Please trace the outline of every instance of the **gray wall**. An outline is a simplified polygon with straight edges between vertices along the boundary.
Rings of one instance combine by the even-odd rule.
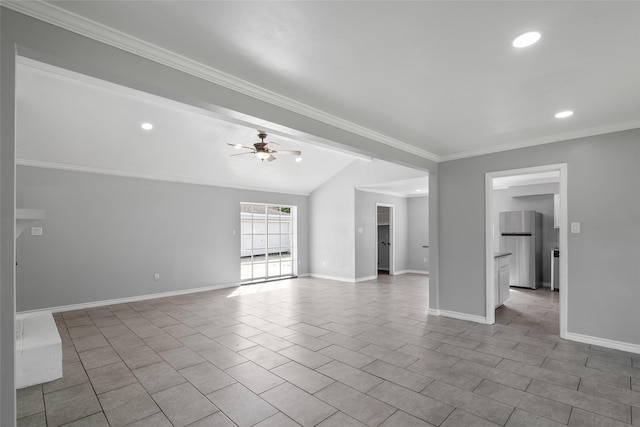
[[[409,229],[408,236],[408,269],[414,271],[420,271],[429,272],[430,250],[422,247],[424,246],[430,246],[429,239],[429,196],[423,196],[421,197],[413,197],[408,199],[408,225]],[[428,259],[424,263],[424,258]]]
[[[494,223],[495,237],[494,241],[498,240],[494,247],[499,249],[499,213],[505,211],[523,211],[532,210],[542,213],[542,256],[542,280],[545,286],[550,286],[551,272],[551,250],[558,247],[559,238],[558,229],[554,229],[554,198],[553,194],[544,194],[527,196],[511,197],[509,190],[494,190]]]
[[[568,235],[568,332],[640,345],[640,311],[637,307],[640,296],[640,167],[640,129],[628,131],[572,140],[447,162],[439,164],[439,280],[440,309],[480,316],[485,316],[485,211],[484,176],[489,172],[567,162],[568,174],[568,222],[581,222],[582,233]]]
[[[395,249],[394,260],[395,258],[394,271],[399,272],[408,269],[408,225],[407,198],[364,191],[356,191],[355,196],[355,278],[357,279],[375,276],[378,269],[376,255],[376,230],[377,218],[376,203],[390,204],[394,206],[394,228],[395,234],[394,239]]]
[[[298,273],[309,273],[308,239],[309,220],[308,197],[303,196],[129,178],[19,166],[17,170],[17,207],[45,209],[46,213],[42,236],[31,236],[28,228],[17,242],[18,255],[17,307],[19,311],[98,301],[217,285],[236,285],[240,279],[240,202],[274,203],[298,206]],[[160,273],[160,281],[153,281],[154,273]]]
[[[365,267],[361,260],[368,255],[355,255],[361,249],[356,247],[356,223],[361,210],[356,208],[356,187],[425,176],[427,172],[402,166],[375,159],[370,161],[356,160],[317,189],[310,196],[310,272],[315,275],[350,281],[375,274],[370,267]],[[370,214],[375,215],[375,204]],[[373,264],[375,255],[370,255]]]

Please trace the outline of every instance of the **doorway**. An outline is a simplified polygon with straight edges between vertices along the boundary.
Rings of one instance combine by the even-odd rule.
[[[241,272],[241,283],[246,284],[293,277],[297,274],[296,251],[296,206],[275,205],[254,203],[241,203],[240,207],[241,235],[241,252],[240,256]]]
[[[559,296],[559,331],[560,337],[565,338],[567,333],[567,289],[568,285],[567,258],[567,164],[556,164],[543,166],[503,171],[490,172],[485,174],[485,209],[486,229],[485,233],[486,253],[486,312],[485,323],[490,324],[495,323],[495,315],[496,301],[500,299],[497,294],[496,283],[499,278],[496,274],[496,265],[494,256],[499,250],[499,245],[496,238],[498,231],[495,209],[494,180],[506,177],[517,177],[536,174],[558,173],[558,200],[557,213],[559,218],[558,225],[558,248],[561,255],[559,259],[559,282],[558,286]]]
[[[376,276],[382,274],[393,275],[395,270],[394,259],[394,250],[395,246],[394,239],[394,206],[388,204],[376,203],[376,259],[377,265]]]

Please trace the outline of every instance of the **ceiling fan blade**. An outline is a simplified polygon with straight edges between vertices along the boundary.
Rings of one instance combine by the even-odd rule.
[[[268,141],[270,142],[267,142],[267,144],[279,145],[281,144],[272,141]]]
[[[282,154],[294,155],[299,156],[301,155],[301,151],[293,150],[278,150],[277,153]]]
[[[271,162],[275,160],[277,160],[275,159],[277,158],[272,155],[270,155],[266,160],[269,162]]]
[[[252,150],[254,149],[253,147],[249,147],[239,144],[237,144],[227,143],[227,145],[231,146],[238,149],[241,148]]]
[[[255,154],[255,152],[241,152],[243,153],[232,154],[229,156],[238,156],[248,154]]]

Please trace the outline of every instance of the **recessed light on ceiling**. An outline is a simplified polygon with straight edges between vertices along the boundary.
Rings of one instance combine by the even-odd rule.
[[[297,162],[301,162],[302,161],[302,157],[299,156],[295,158],[296,163]]]
[[[568,110],[566,111],[562,111],[555,114],[555,117],[558,118],[566,118],[571,116],[575,113],[572,111]]]
[[[235,144],[234,147],[235,149],[239,149],[243,148],[242,144]]]
[[[144,130],[149,130],[153,129],[153,125],[151,123],[147,122],[141,124],[141,128]]]
[[[422,189],[417,189],[414,191],[418,192],[422,192]]]
[[[530,46],[536,43],[541,38],[541,34],[536,31],[531,31],[522,34],[518,36],[512,41],[512,45],[517,48],[522,48]]]

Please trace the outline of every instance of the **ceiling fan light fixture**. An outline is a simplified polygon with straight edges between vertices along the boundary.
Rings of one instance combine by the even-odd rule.
[[[257,151],[255,154],[257,158],[261,160],[265,160],[269,158],[271,155],[271,154],[265,151]]]

